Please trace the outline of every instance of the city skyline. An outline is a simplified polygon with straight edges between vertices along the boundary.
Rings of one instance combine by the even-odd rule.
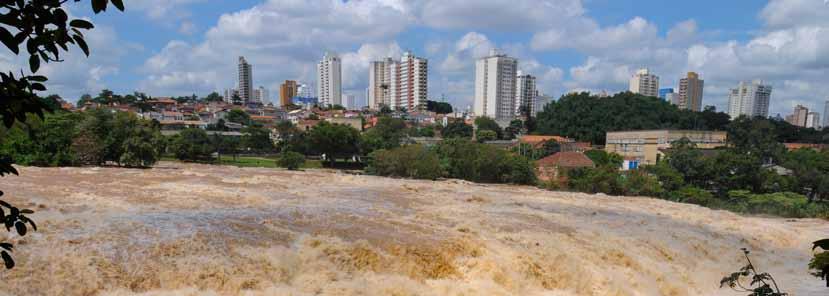
[[[825,42],[829,9],[821,0],[781,0],[720,4],[716,12],[705,9],[716,2],[668,3],[661,1],[514,1],[509,5],[489,0],[470,6],[458,1],[320,1],[297,16],[295,3],[276,0],[264,1],[217,1],[203,8],[198,1],[173,1],[165,4],[138,0],[127,6],[127,17],[95,19],[97,30],[91,33],[89,42],[94,55],[88,60],[75,53],[65,56],[68,67],[52,70],[50,90],[73,102],[83,93],[95,94],[105,87],[119,92],[142,91],[154,96],[172,96],[209,93],[235,87],[235,56],[244,56],[258,66],[252,85],[263,86],[275,94],[283,80],[316,82],[316,63],[326,50],[339,52],[343,60],[343,93],[357,93],[357,101],[365,102],[368,62],[410,50],[429,60],[429,99],[445,96],[457,107],[472,106],[474,61],[496,47],[524,61],[520,69],[537,77],[539,90],[556,98],[575,89],[616,92],[627,89],[627,80],[638,68],[647,67],[662,78],[661,84],[676,87],[685,72],[695,71],[707,80],[703,105],[715,105],[721,111],[727,111],[729,89],[741,81],[761,79],[775,87],[769,114],[785,114],[798,104],[819,108],[829,94],[829,87],[821,83],[820,73],[827,72]],[[263,25],[274,19],[302,21],[302,27],[271,28]],[[147,22],[153,34],[138,33],[133,22]],[[27,61],[5,55],[5,62],[25,67]],[[494,16],[489,22],[463,16],[483,14]],[[90,13],[79,3],[76,15],[83,17]],[[360,18],[351,16],[367,16],[362,23],[351,21]],[[199,11],[199,18],[192,17],[194,9]],[[53,65],[44,65],[44,70],[50,71]]]

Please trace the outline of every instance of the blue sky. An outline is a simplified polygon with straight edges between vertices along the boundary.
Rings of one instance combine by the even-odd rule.
[[[47,65],[43,71],[51,77],[49,89],[74,102],[82,93],[96,93],[105,87],[121,93],[140,91],[156,96],[201,95],[235,86],[235,61],[242,54],[254,65],[254,84],[265,86],[276,96],[279,83],[287,79],[314,82],[314,65],[326,49],[338,52],[344,60],[344,91],[364,100],[368,61],[386,56],[398,57],[405,49],[430,59],[430,97],[445,97],[456,106],[464,107],[472,102],[473,61],[494,47],[519,58],[523,71],[538,76],[540,90],[555,97],[572,90],[619,91],[627,89],[627,80],[638,67],[649,67],[661,77],[662,87],[673,87],[685,71],[698,71],[706,82],[704,103],[724,110],[727,90],[741,80],[763,79],[775,86],[771,113],[788,113],[796,103],[821,110],[829,95],[826,78],[829,68],[829,7],[824,0],[719,1],[607,0],[352,0],[345,2],[338,0],[128,0],[126,13],[112,11],[94,16],[87,4],[70,4],[72,15],[90,18],[98,27],[89,34],[92,56],[88,59],[74,51],[64,63]],[[11,68],[22,66],[22,59],[3,52],[0,62]]]

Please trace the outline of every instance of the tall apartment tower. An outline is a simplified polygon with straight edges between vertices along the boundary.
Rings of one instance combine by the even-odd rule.
[[[823,117],[822,127],[829,127],[829,101],[828,99],[825,103]]]
[[[248,102],[252,101],[253,97],[252,74],[252,66],[247,62],[245,58],[240,56],[238,62],[238,92],[240,97],[244,102]]]
[[[315,97],[312,86],[304,83],[298,83],[297,92],[297,96],[305,98],[311,98]]]
[[[630,91],[634,93],[639,94],[646,96],[657,97],[659,96],[659,77],[655,75],[650,73],[649,69],[639,69],[636,73],[630,80]]]
[[[756,80],[751,82],[740,82],[737,88],[731,89],[729,97],[729,109],[728,113],[732,119],[745,115],[749,117],[768,117],[769,105],[773,86],[764,84],[762,80]]]
[[[518,60],[504,54],[500,54],[493,50],[489,56],[477,60],[475,69],[474,114],[477,116],[485,116],[490,117],[498,121],[509,121],[515,118],[515,110],[516,80],[517,76]]]
[[[269,101],[269,97],[270,95],[268,90],[263,87],[265,86],[262,86],[258,87],[260,88],[254,89],[253,95],[253,99],[251,101],[252,103],[265,104]]]
[[[368,107],[373,110],[379,110],[383,106],[391,106],[391,92],[392,68],[397,67],[397,63],[390,58],[383,59],[385,60],[371,62],[369,69],[369,84],[367,98]]]
[[[280,86],[280,106],[284,107],[292,104],[292,99],[298,95],[298,85],[296,81],[290,80],[285,80]]]
[[[704,80],[699,79],[699,75],[694,72],[688,72],[686,78],[681,78],[679,86],[678,102],[677,106],[681,109],[698,112],[702,111],[702,105],[704,84]]]
[[[817,129],[821,128],[820,117],[820,113],[816,112],[809,112],[807,116],[805,127],[808,128],[812,128]]]
[[[537,100],[538,94],[536,84],[536,77],[528,74],[524,75],[518,70],[516,80],[515,112],[515,116],[521,116],[526,115],[531,116],[535,116],[536,112],[535,108],[537,107],[535,101]]]
[[[324,106],[338,105],[342,105],[342,95],[341,60],[335,53],[327,52],[318,64],[318,99],[320,104]]]
[[[392,95],[392,106],[395,108],[404,108],[407,110],[415,110],[426,105],[428,90],[428,60],[414,56],[411,52],[406,52],[402,57],[400,63],[398,63],[396,74],[394,77],[397,81],[393,84]]]
[[[809,109],[801,105],[797,105],[794,109],[793,113],[791,115],[787,116],[786,121],[793,125],[801,127],[806,127],[808,122]]]

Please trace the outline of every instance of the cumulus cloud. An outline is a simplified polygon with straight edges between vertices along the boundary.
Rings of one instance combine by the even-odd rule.
[[[61,55],[63,62],[54,62],[42,65],[37,74],[46,76],[50,79],[46,84],[48,94],[59,94],[68,100],[75,100],[85,93],[95,94],[104,88],[109,87],[107,83],[109,77],[118,74],[122,71],[120,63],[125,55],[142,50],[140,46],[121,40],[115,30],[110,27],[101,25],[85,34],[91,53],[90,57],[86,57],[81,50],[76,47],[72,47],[69,52]],[[14,72],[21,70],[25,73],[29,73],[28,60],[28,55],[24,53],[18,56],[3,52],[0,56],[0,62],[4,69],[8,69]]]
[[[141,68],[147,76],[141,83],[151,94],[174,94],[201,93],[235,86],[235,69],[236,57],[245,56],[254,66],[254,84],[276,89],[282,80],[294,79],[312,83],[315,79],[315,65],[325,51],[370,44],[354,53],[344,53],[344,81],[349,88],[362,81],[355,72],[368,67],[351,59],[358,59],[360,63],[367,59],[367,55],[380,54],[392,54],[400,51],[398,46],[387,41],[402,31],[412,21],[399,1],[354,1],[344,2],[337,0],[315,1],[311,2],[295,0],[271,0],[248,9],[223,15],[219,19],[218,24],[207,31],[203,42],[195,44],[179,41],[171,41],[162,51],[148,59]],[[380,50],[376,42],[386,42],[387,49],[396,46],[396,50]]]

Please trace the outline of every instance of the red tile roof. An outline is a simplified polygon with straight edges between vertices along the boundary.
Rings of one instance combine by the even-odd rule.
[[[568,168],[587,167],[592,167],[595,165],[592,160],[582,153],[578,152],[560,152],[537,161],[538,167],[547,167],[552,166]]]

